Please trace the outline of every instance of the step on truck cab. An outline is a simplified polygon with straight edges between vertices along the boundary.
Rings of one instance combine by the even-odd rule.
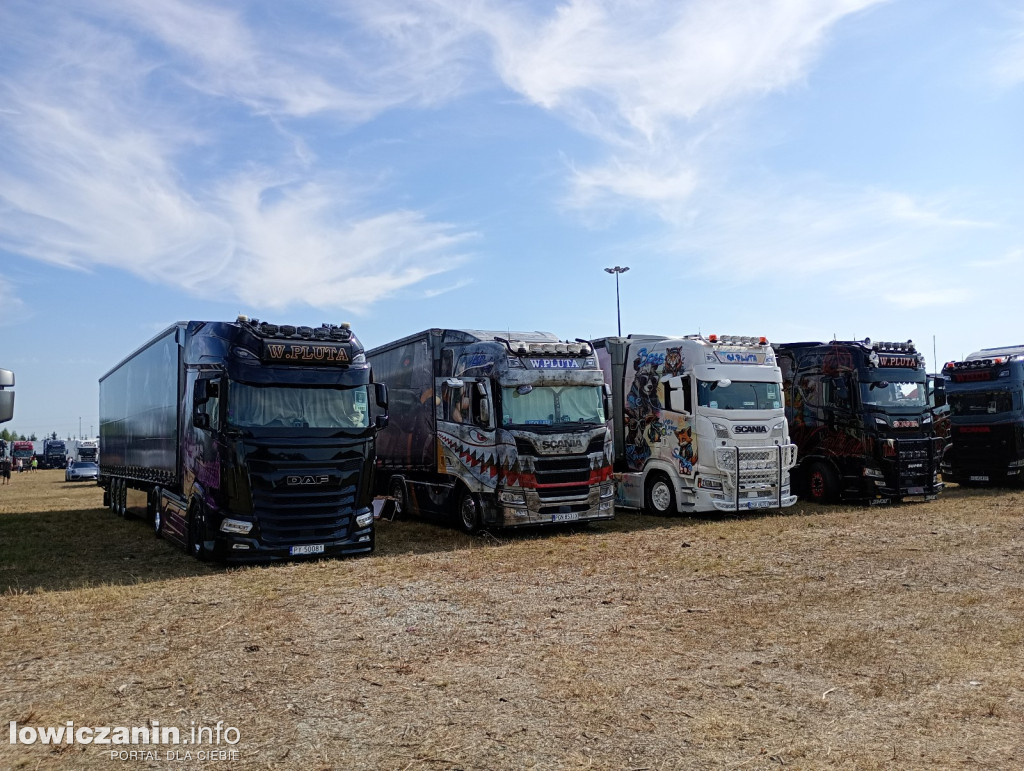
[[[1024,478],[1024,345],[1007,347],[983,349],[971,354],[962,361],[947,363],[943,369],[947,403],[950,408],[951,431],[950,442],[942,458],[943,480],[968,485],[972,484],[983,485],[1017,484]]]
[[[911,341],[901,343],[863,341],[801,342],[775,345],[785,384],[789,429],[799,449],[799,463],[793,474],[800,494],[815,502],[833,502],[839,499],[881,504],[909,499],[932,499],[943,489],[938,474],[944,440],[936,434],[934,401],[929,398],[929,382],[924,360]]]
[[[370,350],[367,355],[377,378],[389,386],[390,425],[379,437],[377,453],[378,490],[395,498],[399,511],[451,515],[465,531],[611,519],[614,515],[610,433],[606,427],[604,379],[591,346],[585,341],[566,342],[549,333],[501,332],[462,329],[430,329]]]
[[[354,554],[374,549],[373,466],[375,433],[386,424],[387,391],[372,379],[362,346],[347,324],[312,327],[269,324],[241,316],[235,322],[179,321],[138,349],[100,379],[100,480],[105,504],[122,517],[130,513],[148,517],[156,534],[174,541],[198,557],[238,562]]]
[[[699,512],[729,512],[788,507],[797,501],[790,488],[789,471],[796,461],[796,449],[790,441],[784,412],[781,374],[773,350],[764,337],[631,335],[593,340],[601,367],[612,390],[614,446],[618,504],[661,514]]]

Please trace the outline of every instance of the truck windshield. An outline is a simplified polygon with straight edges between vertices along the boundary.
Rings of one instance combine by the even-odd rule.
[[[228,424],[241,428],[266,428],[285,427],[308,428],[365,428],[369,426],[367,391],[365,386],[350,388],[321,388],[251,385],[231,381],[228,393]]]
[[[926,381],[887,381],[861,382],[860,386],[862,403],[866,405],[878,406],[917,407],[926,407],[928,402]]]
[[[606,422],[602,400],[603,389],[598,386],[567,386],[563,387],[547,386],[502,387],[502,425],[551,425],[563,423],[575,423],[598,424]]]
[[[730,410],[756,410],[779,409],[783,408],[780,384],[771,382],[725,381],[708,381],[698,380],[698,405],[709,409]]]
[[[947,402],[950,406],[951,414],[959,416],[970,416],[1005,413],[1020,409],[1021,401],[1020,392],[1000,391],[989,392],[947,393]]]

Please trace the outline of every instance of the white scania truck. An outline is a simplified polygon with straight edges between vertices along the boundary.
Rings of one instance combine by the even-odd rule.
[[[594,339],[593,344],[613,397],[614,466],[617,480],[617,505],[643,509],[659,514],[748,510],[791,506],[797,499],[791,492],[789,472],[796,461],[796,447],[790,441],[785,414],[781,373],[773,350],[765,337],[708,336],[692,335],[675,338],[647,335]]]

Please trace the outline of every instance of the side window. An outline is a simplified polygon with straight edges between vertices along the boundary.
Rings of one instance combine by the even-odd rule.
[[[671,381],[667,381],[664,385],[664,391],[665,409],[669,411],[687,413],[692,413],[692,381],[691,376],[686,376],[682,378],[682,384],[678,387],[672,387]]]
[[[849,389],[845,378],[841,377],[834,377],[823,380],[825,405],[841,408],[848,408],[851,406]]]
[[[205,398],[199,400],[196,406],[196,414],[209,416],[209,425],[211,429],[219,429],[220,403],[221,397],[219,380],[215,379],[204,379],[197,382],[198,388],[196,393],[200,393],[205,389]],[[199,384],[205,382],[205,387]]]
[[[468,389],[470,384],[464,384],[463,386],[455,388],[445,385],[443,389],[442,401],[443,419],[459,424],[470,423],[472,419],[471,412],[471,396]]]

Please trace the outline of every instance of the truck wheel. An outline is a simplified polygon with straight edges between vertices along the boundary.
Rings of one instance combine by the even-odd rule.
[[[188,550],[191,555],[202,561],[206,561],[209,557],[203,541],[203,527],[205,519],[203,504],[194,501],[189,507],[188,518]]]
[[[107,493],[106,498],[109,510],[116,515],[117,511],[117,490],[119,481],[116,477],[110,480],[108,493]]]
[[[460,496],[458,506],[458,518],[461,529],[468,534],[475,534],[480,528],[481,513],[479,504],[475,496],[467,490],[463,490]]]
[[[645,488],[645,508],[650,513],[663,516],[678,513],[674,490],[667,476],[662,473],[656,473],[649,476]]]
[[[819,504],[833,502],[838,492],[838,483],[835,472],[829,465],[821,461],[816,461],[810,465],[807,473],[806,486],[808,499]]]
[[[406,491],[406,487],[403,479],[399,476],[393,476],[389,482],[388,487],[388,495],[394,499],[394,519],[397,519],[408,513],[408,505]]]
[[[127,517],[126,499],[127,497],[127,486],[125,480],[123,479],[118,482],[115,514],[123,519]]]

